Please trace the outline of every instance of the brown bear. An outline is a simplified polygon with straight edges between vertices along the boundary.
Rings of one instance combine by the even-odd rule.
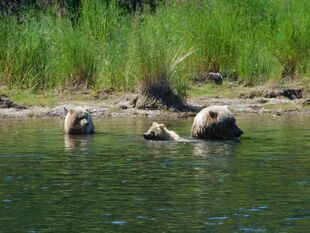
[[[149,140],[159,140],[163,141],[170,140],[175,140],[173,141],[181,140],[181,137],[176,133],[167,129],[164,124],[159,124],[155,122],[153,122],[151,127],[147,132],[143,134],[144,139]]]
[[[93,123],[90,115],[84,108],[80,107],[75,107],[70,109],[69,109],[65,119],[65,123],[64,127],[65,129],[65,133],[70,134],[93,134],[94,132],[94,125]]]
[[[193,137],[201,139],[212,139],[216,140],[229,139],[239,138],[243,133],[236,124],[236,120],[232,113],[229,111],[227,105],[223,106],[213,106],[207,107],[201,110],[196,116],[193,123],[191,131]]]

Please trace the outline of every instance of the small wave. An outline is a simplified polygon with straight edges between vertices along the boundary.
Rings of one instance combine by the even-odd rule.
[[[114,225],[124,225],[128,224],[128,222],[120,220],[118,220],[110,222]]]
[[[0,159],[3,158],[41,158],[45,155],[39,154],[2,154],[4,155],[0,155]]]

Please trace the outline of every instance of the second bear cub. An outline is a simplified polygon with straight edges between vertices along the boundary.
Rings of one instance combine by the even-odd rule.
[[[147,132],[143,134],[144,139],[149,140],[162,140],[160,141],[169,140],[180,140],[181,138],[178,134],[173,131],[168,130],[165,126],[164,124],[159,124],[155,122],[153,122],[151,127]]]

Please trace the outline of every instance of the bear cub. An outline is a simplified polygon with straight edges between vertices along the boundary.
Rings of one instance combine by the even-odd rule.
[[[230,139],[239,138],[243,133],[236,124],[236,120],[232,113],[229,111],[227,105],[223,106],[213,106],[207,107],[201,110],[196,116],[193,123],[191,131],[193,137],[201,139],[205,139],[222,140]]]
[[[173,131],[168,130],[165,126],[164,124],[159,124],[155,122],[153,122],[151,127],[147,132],[143,134],[144,139],[149,140],[162,140],[160,141],[172,140],[176,141],[181,139],[179,135]]]
[[[90,115],[84,108],[80,107],[76,107],[69,109],[65,119],[65,124],[64,126],[66,135],[67,134],[93,134],[94,132],[94,125],[93,123]]]

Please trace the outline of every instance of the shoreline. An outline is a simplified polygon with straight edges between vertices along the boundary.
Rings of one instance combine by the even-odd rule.
[[[26,109],[13,107],[9,108],[0,108],[0,117],[3,119],[19,119],[42,118],[64,118],[66,113],[65,107],[66,108],[77,106],[81,106],[87,109],[93,118],[124,117],[163,117],[186,118],[194,117],[198,111],[204,107],[212,105],[227,105],[231,112],[236,115],[241,114],[270,114],[275,116],[279,116],[289,114],[310,114],[310,105],[305,105],[306,100],[304,98],[291,100],[285,97],[267,98],[262,97],[246,98],[238,98],[216,97],[207,96],[191,97],[187,99],[187,104],[197,110],[195,111],[186,111],[182,112],[174,109],[152,110],[137,109],[133,107],[131,101],[138,96],[134,93],[119,93],[117,94],[111,94],[102,99],[79,101],[68,100],[61,104],[58,104],[53,107],[41,106],[26,106]]]

